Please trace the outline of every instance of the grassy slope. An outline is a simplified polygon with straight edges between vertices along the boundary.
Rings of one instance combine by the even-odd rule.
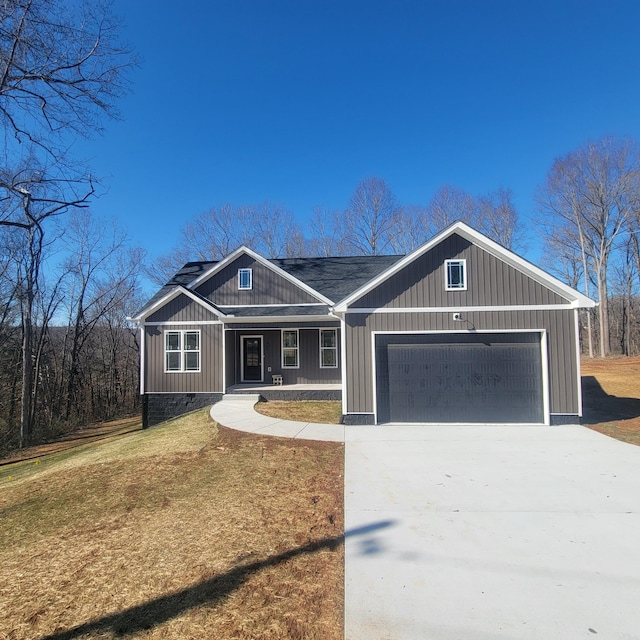
[[[631,358],[583,359],[581,363],[581,372],[583,376],[594,376],[606,395],[598,397],[595,401],[598,406],[597,414],[606,417],[599,417],[587,426],[593,429],[620,440],[640,446],[640,356]],[[588,404],[587,398],[584,405]],[[586,422],[590,422],[587,417]]]
[[[238,638],[342,638],[343,617],[342,485],[343,445],[331,443],[306,443],[241,434],[214,425],[203,410],[157,427],[76,451],[59,452],[42,461],[31,461],[0,467],[0,638]]]

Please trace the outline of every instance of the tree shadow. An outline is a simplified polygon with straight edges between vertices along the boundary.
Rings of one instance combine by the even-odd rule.
[[[582,376],[583,412],[583,423],[593,425],[614,420],[625,420],[640,417],[640,399],[634,398],[624,398],[608,395],[594,376]]]
[[[394,521],[381,521],[369,525],[348,531],[343,535],[331,537],[309,543],[268,558],[237,567],[198,584],[170,594],[156,598],[147,602],[72,628],[45,636],[40,640],[73,640],[86,634],[111,632],[114,637],[123,637],[138,632],[151,629],[193,608],[206,604],[214,604],[224,599],[237,589],[252,575],[264,569],[273,567],[302,555],[315,553],[325,550],[336,551],[344,542],[345,538],[358,535],[365,535],[393,525]]]

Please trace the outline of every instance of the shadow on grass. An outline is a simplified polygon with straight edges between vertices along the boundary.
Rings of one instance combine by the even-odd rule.
[[[123,637],[137,632],[151,629],[193,608],[206,604],[213,604],[222,600],[243,584],[248,577],[264,569],[270,568],[302,555],[316,553],[323,550],[337,550],[347,537],[369,534],[394,525],[394,521],[382,521],[348,531],[343,535],[327,538],[301,546],[263,560],[234,568],[229,571],[201,583],[176,592],[72,628],[45,636],[40,640],[72,640],[86,634],[110,632],[115,636]]]
[[[582,376],[583,407],[583,423],[590,425],[618,420],[632,419],[640,416],[640,399],[634,398],[624,398],[608,395],[594,376]]]

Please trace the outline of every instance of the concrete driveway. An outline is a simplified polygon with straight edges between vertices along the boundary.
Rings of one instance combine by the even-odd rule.
[[[640,638],[640,447],[624,444],[580,426],[542,427],[427,426],[348,427],[345,431],[346,640],[476,640],[509,639]]]

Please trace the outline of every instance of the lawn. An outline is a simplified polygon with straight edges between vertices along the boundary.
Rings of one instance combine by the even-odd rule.
[[[213,424],[206,409],[149,429],[0,467],[0,639],[61,640],[111,638],[277,638],[337,640],[343,633],[343,449],[341,444],[297,441],[238,433]]]
[[[260,402],[254,406],[256,411],[260,413],[271,417],[304,422],[331,424],[339,424],[342,416],[342,403],[339,401],[270,401],[266,402]]]
[[[584,399],[584,421],[590,428],[620,440],[640,446],[640,357],[629,357],[631,358],[583,359],[581,363],[581,372],[583,377]]]

